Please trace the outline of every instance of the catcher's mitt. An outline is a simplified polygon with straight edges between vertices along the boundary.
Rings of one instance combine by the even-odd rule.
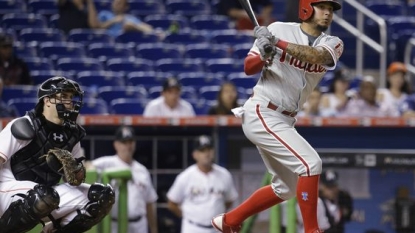
[[[65,181],[74,186],[78,186],[84,182],[86,173],[83,165],[81,161],[74,158],[70,152],[66,150],[56,148],[54,149],[50,149],[47,154],[43,155],[46,157],[46,161],[50,168],[51,168],[63,176]]]

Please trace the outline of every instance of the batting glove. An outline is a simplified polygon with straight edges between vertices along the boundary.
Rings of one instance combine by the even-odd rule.
[[[271,58],[276,52],[276,47],[272,44],[268,38],[264,37],[261,37],[257,39],[255,44],[258,48],[260,53],[260,57],[262,61],[265,61]],[[272,49],[272,51],[268,53],[264,51],[266,46],[270,46]]]
[[[254,29],[254,35],[256,38],[265,37],[272,37],[272,34],[271,34],[266,26],[256,26]]]

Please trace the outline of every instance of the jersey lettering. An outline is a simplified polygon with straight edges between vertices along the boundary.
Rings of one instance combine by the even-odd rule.
[[[288,55],[289,59],[288,65],[293,66],[301,70],[304,70],[309,73],[325,73],[326,71],[326,70],[323,66],[316,64],[311,64],[307,62],[303,62],[293,57]],[[280,60],[281,64],[285,62],[287,58],[287,54],[285,50],[281,55]]]

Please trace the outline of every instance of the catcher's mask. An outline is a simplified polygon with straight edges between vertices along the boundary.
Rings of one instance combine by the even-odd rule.
[[[324,2],[327,2],[332,4],[334,12],[340,9],[341,9],[341,4],[336,0],[300,0],[299,5],[299,19],[302,19],[300,20],[305,21],[312,17],[314,11],[313,8],[313,4]]]
[[[38,91],[38,105],[43,102],[43,97],[53,97],[55,100],[56,108],[58,115],[58,117],[64,121],[64,126],[75,127],[78,115],[83,103],[83,92],[77,82],[71,80],[64,77],[52,77],[41,84]],[[73,94],[70,99],[67,98],[63,99],[63,94],[68,92]],[[69,104],[73,107],[69,109],[65,106]]]

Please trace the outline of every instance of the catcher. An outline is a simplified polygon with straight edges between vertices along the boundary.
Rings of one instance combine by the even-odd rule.
[[[82,163],[80,141],[85,135],[85,130],[75,122],[82,106],[83,91],[77,83],[63,77],[52,77],[40,85],[38,92],[38,102],[34,109],[27,112],[25,116],[12,120],[0,133],[0,195],[0,228],[2,233],[17,232],[26,232],[40,223],[47,223],[42,232],[77,233],[86,231],[99,222],[110,212],[115,199],[114,190],[108,185],[97,184],[90,185],[82,183],[85,177],[85,170]],[[65,183],[58,184],[63,176]]]

